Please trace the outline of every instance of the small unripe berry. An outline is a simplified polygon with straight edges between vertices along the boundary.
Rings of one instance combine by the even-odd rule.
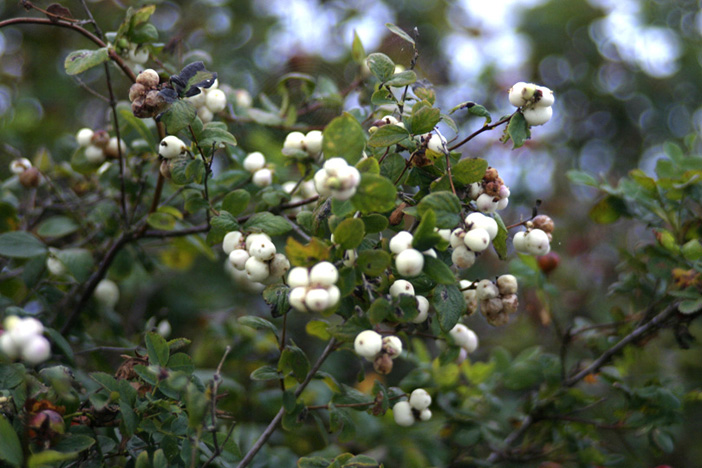
[[[546,123],[551,119],[553,112],[552,107],[536,107],[524,109],[522,112],[526,121],[529,126],[537,126],[542,125]]]
[[[272,172],[269,168],[264,168],[257,171],[253,174],[252,180],[253,184],[260,187],[264,187],[268,186],[272,184]]]
[[[390,240],[389,245],[390,250],[395,254],[398,254],[405,250],[412,248],[413,235],[407,231],[400,231],[393,236]]]
[[[35,365],[45,361],[51,356],[51,346],[48,340],[43,336],[39,335],[35,335],[30,338],[28,342],[22,346],[21,355],[21,359],[31,365]]]
[[[325,310],[329,307],[330,303],[330,296],[327,290],[322,288],[316,288],[314,289],[308,290],[305,299],[305,304],[309,310],[317,312],[321,312]]]
[[[99,302],[108,308],[113,309],[118,302],[120,295],[119,288],[116,283],[108,279],[104,279],[99,282],[94,291],[93,295]]]
[[[372,330],[365,330],[357,335],[354,341],[354,349],[357,355],[361,356],[367,359],[372,359],[381,352],[383,344],[383,339],[381,335]]]
[[[474,352],[478,346],[478,336],[470,329],[463,324],[457,323],[449,333],[457,345],[465,349],[469,353]]]
[[[476,228],[467,232],[464,237],[464,242],[467,248],[474,252],[481,252],[485,250],[489,247],[490,243],[490,236],[487,230],[480,228]]]
[[[304,143],[307,151],[310,156],[315,156],[322,152],[323,135],[321,131],[317,130],[312,130],[305,135],[304,139]]]
[[[470,268],[475,263],[476,257],[475,253],[467,248],[465,245],[460,245],[454,249],[451,256],[452,262],[454,264],[459,268],[462,269]]]
[[[383,343],[382,350],[387,354],[393,359],[397,358],[401,353],[403,348],[402,341],[398,337],[394,336],[387,336],[383,338]]]
[[[497,280],[497,285],[499,289],[500,294],[503,295],[515,294],[518,289],[518,282],[516,277],[509,274],[499,276]]]
[[[426,421],[430,420],[432,416],[432,411],[427,408],[423,410],[420,413],[419,417],[421,421]]]
[[[304,150],[303,146],[305,141],[305,135],[300,132],[290,132],[286,137],[283,146],[284,149],[299,150]]]
[[[231,231],[226,234],[223,239],[222,246],[224,253],[228,255],[234,250],[241,248],[243,239],[243,234],[239,231]]]
[[[401,294],[405,294],[413,296],[415,295],[414,288],[412,284],[408,281],[399,279],[395,281],[390,288],[390,293],[392,297],[397,297]]]
[[[226,104],[227,100],[224,92],[218,89],[217,89],[207,91],[206,100],[206,105],[209,110],[214,113],[220,112],[226,108]]]
[[[94,134],[93,130],[89,128],[83,128],[77,132],[76,136],[76,140],[79,146],[83,147],[88,146],[91,142],[92,138]]]
[[[287,279],[287,283],[291,288],[304,287],[309,286],[309,274],[307,268],[301,267],[296,267],[291,269],[288,275]]]
[[[228,260],[231,265],[238,270],[244,270],[247,262],[251,256],[246,250],[237,248],[233,250],[229,253]]]
[[[311,285],[317,285],[327,287],[334,285],[338,279],[338,271],[336,267],[329,262],[320,262],[313,267],[310,271],[309,277]]]
[[[417,411],[421,411],[427,409],[431,405],[432,399],[428,392],[422,388],[418,388],[413,391],[410,396],[409,401],[411,407]]]
[[[136,83],[140,84],[148,88],[155,88],[159,84],[160,78],[158,74],[155,70],[151,69],[145,69],[138,74],[136,78]]]
[[[305,304],[305,299],[307,292],[307,287],[295,287],[291,289],[289,296],[289,302],[292,307],[299,311],[306,312],[307,308]]]
[[[428,317],[429,308],[430,304],[426,297],[419,295],[415,296],[417,303],[417,307],[418,313],[416,317],[411,321],[414,323],[423,323]]]
[[[186,152],[187,148],[184,142],[176,136],[170,135],[162,139],[159,145],[159,155],[165,159],[171,159],[176,157]]]
[[[499,295],[499,288],[491,281],[486,279],[478,282],[476,286],[476,291],[477,299],[481,301],[498,297]]]
[[[245,263],[245,268],[248,278],[252,281],[256,282],[260,282],[264,280],[268,277],[270,273],[268,264],[262,261],[255,257],[251,256]]]
[[[410,426],[414,424],[415,420],[410,403],[406,401],[402,401],[397,403],[393,407],[393,417],[396,423],[400,426],[406,427]]]
[[[395,260],[396,269],[401,276],[412,277],[419,275],[422,271],[424,264],[424,257],[422,253],[414,249],[409,248],[398,254]]]

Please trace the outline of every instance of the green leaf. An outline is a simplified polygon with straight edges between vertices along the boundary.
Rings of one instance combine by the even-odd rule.
[[[290,289],[287,285],[279,284],[274,284],[266,287],[264,290],[262,295],[264,300],[271,308],[271,315],[274,317],[278,317],[284,315],[290,309],[289,298],[289,293]]]
[[[451,109],[449,116],[458,110],[467,109],[469,114],[485,118],[485,124],[489,124],[492,120],[491,115],[484,106],[474,103],[476,102],[468,101],[460,104]]]
[[[387,217],[377,214],[371,214],[367,216],[361,217],[361,220],[364,222],[366,234],[370,234],[382,232],[389,224]]]
[[[153,462],[152,464],[153,468],[168,468],[169,464],[165,454],[164,453],[163,449],[159,449],[154,452],[153,458]],[[225,438],[223,436],[222,440]]]
[[[177,100],[163,113],[158,116],[158,120],[164,123],[166,126],[168,133],[174,135],[191,125],[197,116],[197,110],[191,102],[187,100]]]
[[[447,285],[441,284],[434,289],[431,300],[437,312],[440,327],[443,331],[448,332],[457,324],[466,309],[466,304],[462,293],[455,283]]]
[[[365,226],[362,220],[357,218],[350,218],[341,222],[334,231],[334,242],[340,245],[341,248],[345,250],[354,249],[360,245],[365,236]]]
[[[424,265],[423,272],[437,283],[447,285],[453,284],[457,281],[449,266],[439,259],[429,255],[424,255]]]
[[[85,435],[71,434],[57,443],[53,448],[59,452],[68,453],[78,453],[88,449],[95,444],[95,439]]]
[[[386,23],[385,26],[394,34],[398,36],[404,40],[410,43],[414,46],[415,42],[413,38],[407,33],[403,30],[397,26],[391,23]]]
[[[131,36],[131,42],[138,44],[143,44],[145,43],[157,41],[159,36],[157,28],[152,24],[148,23],[146,24],[142,24],[133,28]]]
[[[419,101],[413,106],[411,115],[407,122],[412,134],[419,135],[431,132],[441,119],[441,114],[439,109],[433,108],[428,101]]]
[[[441,241],[441,236],[434,230],[436,222],[436,216],[433,210],[429,209],[423,214],[421,221],[414,234],[412,242],[412,247],[420,251],[424,251],[433,247]]]
[[[520,148],[530,136],[530,132],[526,120],[521,112],[518,112],[513,115],[509,122],[507,129],[507,133],[513,142],[513,148]]]
[[[373,53],[367,56],[366,62],[372,74],[382,82],[386,82],[388,80],[394,75],[395,65],[393,61],[386,55],[382,53]]]
[[[367,316],[371,323],[375,325],[381,323],[389,317],[392,311],[391,305],[384,297],[379,297],[373,302],[367,312]]]
[[[411,70],[405,70],[401,72],[395,74],[384,84],[387,86],[397,87],[401,87],[408,86],[416,82],[417,78],[416,73]]]
[[[19,438],[12,425],[5,417],[4,415],[0,414],[0,459],[8,463],[14,467],[18,467],[22,466],[23,457],[23,453]]]
[[[156,212],[148,215],[147,220],[147,224],[156,229],[160,230],[169,231],[175,229],[177,219],[170,214],[162,212]]]
[[[237,146],[237,139],[228,131],[217,126],[213,126],[211,122],[205,125],[203,130],[199,136],[199,145],[203,150],[208,149],[214,144],[216,149],[220,147],[220,145],[226,145]]]
[[[118,391],[118,383],[116,379],[112,375],[102,372],[94,372],[90,374],[91,378],[97,382],[109,392]]]
[[[240,230],[240,226],[237,222],[235,217],[225,210],[221,210],[219,215],[212,217],[211,222],[211,228],[206,241],[211,244],[220,243],[228,232]]]
[[[598,187],[599,185],[596,179],[591,175],[583,171],[575,170],[570,170],[566,172],[566,175],[570,181],[576,184],[589,186],[594,187]]]
[[[694,300],[686,300],[681,302],[678,308],[679,312],[683,314],[692,314],[702,309],[702,298]]]
[[[486,160],[479,158],[468,158],[460,161],[452,167],[452,173],[454,182],[458,185],[465,186],[482,180],[488,167],[488,164]]]
[[[222,201],[222,208],[228,212],[235,216],[241,213],[246,209],[251,197],[248,191],[241,189],[237,189],[227,194]]]
[[[436,227],[443,229],[451,229],[456,227],[461,220],[459,214],[461,210],[461,204],[459,199],[450,191],[439,191],[430,194],[424,197],[417,206],[417,210],[420,217],[424,217],[427,211],[431,209],[436,213]]]
[[[94,266],[94,260],[91,252],[87,249],[75,248],[60,250],[56,255],[59,260],[67,267],[69,273],[80,282],[86,281],[89,278]]]
[[[37,234],[42,237],[48,237],[59,238],[70,234],[76,231],[79,227],[72,219],[65,216],[54,216],[43,221],[39,226],[37,230]]]
[[[285,250],[286,255],[292,266],[301,266],[310,267],[321,261],[329,259],[330,248],[316,237],[313,237],[309,243],[305,245],[301,244],[292,237],[288,237]]]
[[[373,157],[368,157],[361,160],[356,164],[356,168],[362,173],[367,172],[367,173],[378,174],[380,173],[380,167],[377,159]]]
[[[497,223],[498,227],[498,232],[496,236],[492,241],[493,247],[495,251],[498,255],[501,260],[506,259],[507,255],[507,246],[508,232],[504,223],[500,215],[495,212],[494,218]]]
[[[292,229],[291,225],[286,219],[281,216],[274,215],[269,212],[261,212],[253,215],[246,221],[243,227],[247,232],[262,232],[267,234],[270,236],[275,236],[284,234]]]
[[[65,71],[69,75],[76,75],[105,62],[109,60],[109,55],[107,46],[96,50],[78,50],[71,53],[66,57],[64,64]]]
[[[388,124],[390,125],[385,125],[377,129],[371,136],[368,141],[368,146],[381,148],[388,147],[408,138],[410,134],[405,128],[398,125]]]
[[[151,364],[164,367],[167,365],[170,352],[166,341],[160,334],[153,332],[147,332],[145,338],[148,356]]]
[[[623,215],[627,215],[627,210],[625,202],[620,198],[615,196],[609,195],[594,205],[590,211],[590,218],[597,223],[602,224],[610,224],[618,220]]]
[[[303,457],[298,460],[297,464],[297,468],[327,468],[331,465],[331,460],[325,458],[319,457]]]
[[[326,127],[323,132],[323,148],[324,158],[329,159],[335,157],[343,157],[349,164],[354,165],[361,159],[365,145],[366,133],[358,122],[351,114],[344,112],[341,116],[334,118]]]
[[[149,129],[143,120],[134,116],[130,108],[119,108],[120,120],[126,122],[126,124],[136,130],[140,137],[146,141],[149,147],[154,148],[158,145],[153,134]]]
[[[274,324],[267,320],[263,318],[255,316],[242,316],[237,319],[238,323],[242,325],[250,327],[256,329],[267,330],[271,331],[275,334],[277,333],[277,329]]]
[[[0,235],[0,255],[15,258],[28,258],[40,255],[46,254],[47,250],[46,246],[38,239],[33,235],[23,231],[14,231]]]
[[[353,61],[358,64],[362,64],[366,56],[366,54],[362,43],[356,31],[354,29],[354,36],[352,44],[352,48],[351,53]]]
[[[395,187],[390,180],[379,175],[365,173],[361,175],[361,181],[358,187],[355,195],[351,199],[354,207],[364,214],[375,212],[383,213],[394,209],[395,205],[395,200],[397,192]]]
[[[45,468],[48,466],[55,466],[59,463],[77,458],[78,454],[76,453],[63,453],[53,450],[44,450],[44,451],[30,455],[27,464],[27,468]]]
[[[250,379],[260,381],[273,380],[278,380],[284,376],[273,366],[266,365],[258,368],[250,374]]]
[[[390,91],[383,87],[375,91],[371,96],[371,104],[378,106],[390,104],[394,104],[395,102]]]
[[[278,364],[278,370],[283,373],[292,372],[295,378],[301,383],[306,377],[310,369],[310,363],[306,355],[299,347],[292,345],[287,345],[281,354]]]
[[[358,253],[356,263],[363,273],[372,277],[380,276],[390,265],[392,261],[392,258],[388,252],[381,250],[363,250]]]
[[[327,330],[329,323],[319,320],[311,320],[306,324],[305,328],[307,335],[313,336],[322,340],[328,340],[331,336]]]

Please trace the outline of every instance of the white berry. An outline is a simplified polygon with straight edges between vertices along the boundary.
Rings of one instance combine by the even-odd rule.
[[[455,325],[449,333],[457,345],[465,349],[469,353],[471,353],[477,349],[478,345],[478,338],[476,334],[470,329],[464,325],[459,323]]]
[[[322,288],[308,290],[305,299],[305,304],[309,310],[317,312],[325,311],[330,305],[330,296],[327,290]]]
[[[495,197],[491,196],[486,193],[482,193],[476,200],[476,206],[478,210],[484,213],[492,213],[496,211],[497,207],[497,202],[495,201]]]
[[[252,180],[253,184],[260,187],[264,187],[268,186],[272,184],[272,172],[269,168],[264,168],[257,171],[253,174]]]
[[[301,267],[295,267],[288,272],[287,283],[291,288],[305,287],[309,286],[309,273],[307,268]]]
[[[76,140],[79,146],[84,147],[88,146],[91,142],[94,132],[91,128],[83,128],[77,132],[76,136]]]
[[[225,235],[222,243],[222,247],[225,254],[229,255],[233,250],[240,248],[243,238],[243,234],[239,231],[231,231]]]
[[[367,359],[373,359],[382,350],[383,342],[382,336],[373,330],[365,330],[357,335],[354,341],[354,349],[357,355],[361,356]]]
[[[272,259],[276,253],[276,247],[269,239],[261,238],[255,242],[252,242],[248,249],[247,249],[250,255],[259,259],[263,261],[267,261]]]
[[[104,162],[106,157],[103,149],[94,145],[90,144],[85,149],[85,157],[87,161],[93,164],[98,164]]]
[[[310,270],[310,274],[309,276],[311,284],[326,287],[331,286],[337,282],[338,278],[338,271],[336,267],[329,262],[322,262],[317,264]]]
[[[113,308],[118,303],[120,295],[119,288],[116,283],[108,279],[102,279],[97,285],[93,294],[96,299],[102,304],[108,308]]]
[[[516,293],[518,289],[518,282],[516,277],[509,274],[499,276],[497,280],[497,285],[499,289],[501,295],[507,295]]]
[[[276,253],[273,258],[269,263],[269,269],[271,277],[278,278],[282,278],[287,272],[290,268],[290,262],[284,254],[280,253]]]
[[[409,404],[415,409],[419,411],[426,409],[431,405],[432,399],[428,392],[422,388],[418,388],[413,391],[410,396],[409,400]]]
[[[423,323],[428,318],[429,306],[429,302],[425,297],[420,295],[416,295],[415,297],[417,301],[417,307],[418,313],[416,317],[411,321],[414,323]]]
[[[35,365],[45,361],[51,356],[51,347],[49,341],[43,336],[39,335],[35,335],[22,347],[21,354],[22,360],[30,364]]]
[[[334,285],[333,285],[331,286],[330,286],[326,289],[329,295],[329,306],[327,307],[332,307],[339,303],[340,297],[340,291],[338,287]]]
[[[546,123],[551,119],[553,112],[552,107],[535,107],[529,108],[523,110],[523,114],[526,121],[529,126],[537,126],[542,125]]]
[[[136,78],[136,82],[143,85],[148,88],[152,88],[156,87],[159,83],[160,79],[158,74],[155,70],[151,69],[145,69],[138,74]]]
[[[408,281],[400,279],[395,281],[390,288],[390,293],[392,297],[397,297],[401,294],[405,294],[413,296],[415,295],[414,288],[412,284]]]
[[[391,238],[389,243],[389,247],[392,253],[397,254],[412,247],[413,236],[410,232],[406,231],[400,231]]]
[[[305,304],[305,299],[307,292],[307,287],[295,287],[291,289],[289,296],[289,302],[292,307],[299,311],[306,312],[307,308]]]
[[[547,234],[542,229],[533,229],[525,236],[526,248],[529,253],[536,256],[539,256],[548,254],[550,250],[550,242]]]
[[[537,86],[536,90],[541,93],[539,100],[533,105],[536,107],[548,107],[552,106],[555,100],[554,94],[552,90],[544,86]]]
[[[526,238],[527,231],[521,231],[516,233],[513,237],[513,245],[516,252],[521,253],[527,253]]]
[[[393,407],[393,416],[396,423],[400,426],[406,427],[410,426],[414,424],[415,420],[410,403],[406,401],[402,401],[397,403]]]
[[[264,280],[268,277],[270,273],[268,264],[262,261],[255,257],[251,256],[245,263],[245,270],[249,279],[255,282],[260,282]]]
[[[183,141],[176,136],[170,135],[162,139],[159,146],[159,155],[166,159],[171,159],[176,157],[186,152],[187,148]]]
[[[321,131],[317,130],[312,130],[305,135],[304,139],[304,143],[307,151],[310,156],[317,156],[322,151],[323,135]]]
[[[235,268],[240,271],[245,269],[246,262],[248,261],[251,256],[246,250],[242,249],[235,249],[230,252],[228,259],[230,264]]]
[[[266,162],[265,156],[260,152],[252,152],[245,157],[243,161],[243,165],[244,169],[248,171],[253,173],[261,169],[265,166]]]
[[[246,237],[245,246],[246,250],[250,249],[252,245],[258,242],[262,242],[264,240],[271,241],[271,237],[264,233],[252,233]]]
[[[402,341],[398,337],[394,336],[387,336],[383,338],[383,344],[382,349],[393,359],[397,358],[401,353],[403,348]]]
[[[490,236],[487,230],[480,228],[476,228],[467,232],[464,237],[464,243],[471,251],[476,252],[481,252],[485,250],[489,247],[490,243]]]
[[[212,111],[205,105],[202,106],[197,109],[197,115],[204,124],[211,122],[214,118],[214,115]]]
[[[465,217],[465,223],[468,230],[479,228],[485,229],[490,235],[490,240],[494,240],[498,232],[498,225],[495,219],[491,217],[487,216],[482,213],[478,212],[474,212]]]
[[[470,268],[475,263],[476,257],[475,253],[467,248],[465,245],[460,245],[454,249],[451,256],[452,262],[454,264],[459,268],[462,269]]]
[[[396,269],[401,276],[412,277],[419,275],[422,271],[424,264],[424,257],[422,253],[412,248],[405,250],[398,254],[395,260]]]
[[[492,299],[498,297],[500,294],[498,287],[491,281],[486,279],[478,282],[476,286],[476,291],[477,299],[481,301]]]
[[[432,411],[427,408],[423,410],[420,413],[419,419],[422,421],[426,421],[430,420],[432,416]]]
[[[206,105],[209,110],[214,113],[220,112],[226,108],[226,104],[227,100],[224,92],[218,89],[217,89],[207,91],[206,101]]]
[[[529,83],[521,82],[517,82],[509,91],[509,100],[512,105],[516,107],[521,107],[527,104],[532,97],[533,97],[536,90],[536,85]]]
[[[300,132],[290,132],[286,137],[283,146],[284,149],[299,150],[304,150],[303,146],[305,141],[305,135]]]

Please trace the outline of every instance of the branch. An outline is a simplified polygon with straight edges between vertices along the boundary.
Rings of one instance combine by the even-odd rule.
[[[518,112],[516,110],[514,113],[506,117],[495,123],[489,125],[485,125],[481,128],[470,135],[460,142],[453,146],[449,148],[449,151],[453,151],[471,140],[480,134],[486,131],[491,130],[510,121],[513,116]]]

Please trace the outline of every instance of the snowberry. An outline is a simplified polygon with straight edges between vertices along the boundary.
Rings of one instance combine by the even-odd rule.
[[[136,78],[136,82],[148,88],[155,88],[159,83],[160,79],[158,74],[155,70],[151,69],[145,69],[138,74]]]
[[[338,287],[334,285],[330,286],[326,289],[329,295],[329,307],[332,307],[339,303],[340,297],[340,291]]]
[[[78,131],[76,135],[76,140],[79,146],[84,147],[88,146],[91,142],[92,138],[94,134],[93,130],[89,128],[83,128]]]
[[[427,408],[423,410],[420,413],[419,417],[421,421],[426,421],[430,420],[432,416],[432,411]]]
[[[246,250],[249,250],[253,244],[260,242],[264,240],[271,241],[271,237],[264,233],[252,233],[246,237],[245,246]]]
[[[51,356],[51,347],[49,341],[44,337],[40,335],[34,335],[22,346],[21,353],[21,359],[30,364],[35,365],[45,361]]]
[[[516,107],[521,107],[527,104],[531,100],[535,93],[537,88],[534,84],[522,82],[517,82],[509,91],[509,100],[512,105]]]
[[[31,162],[26,158],[19,158],[12,161],[10,165],[10,169],[13,174],[18,175],[23,173],[32,167]]]
[[[393,359],[397,358],[401,353],[403,348],[402,341],[398,337],[394,336],[387,336],[383,338],[383,343],[382,350],[387,354]]]
[[[382,120],[387,125],[395,125],[399,123],[398,119],[391,115],[387,115],[389,116],[385,116]]]
[[[429,138],[427,145],[427,149],[440,154],[444,154],[448,153],[447,145],[447,141],[443,136],[438,134],[429,133],[422,136],[423,141]]]
[[[405,294],[413,296],[415,295],[414,288],[412,284],[408,281],[399,279],[395,281],[391,286],[389,291],[392,297],[397,297],[401,294]]]
[[[171,335],[172,329],[171,325],[169,321],[165,319],[162,319],[156,326],[156,332],[163,337],[166,338]]]
[[[469,186],[469,195],[472,200],[476,200],[483,192],[483,189],[480,183],[476,182],[477,183],[471,183]]]
[[[428,317],[429,305],[429,301],[424,296],[419,295],[415,296],[417,302],[417,307],[418,313],[416,317],[411,321],[414,323],[423,323]]]
[[[66,268],[64,264],[59,259],[52,256],[48,256],[46,261],[46,265],[47,269],[52,275],[57,276],[63,276],[66,272]]]
[[[305,298],[305,304],[307,308],[313,311],[318,312],[324,311],[326,309],[330,306],[330,297],[329,293],[326,289],[322,288],[317,288],[308,290]]]
[[[444,241],[449,242],[450,242],[451,229],[436,229],[436,231]]]
[[[126,144],[123,140],[119,140],[115,137],[111,137],[108,143],[104,149],[105,155],[112,158],[119,158],[120,151],[123,156],[126,152],[127,146],[126,148]]]
[[[329,177],[324,169],[321,169],[315,173],[314,178],[314,182],[315,188],[317,192],[320,196],[330,196],[332,192],[331,193],[331,188],[327,184],[327,180]]]
[[[253,184],[260,187],[264,187],[268,186],[272,184],[272,172],[269,168],[264,168],[257,171],[253,174],[252,180]]]
[[[412,248],[413,235],[407,231],[400,231],[393,236],[390,240],[389,245],[391,252],[398,254],[405,250]]]
[[[549,253],[550,249],[550,242],[547,233],[540,229],[533,229],[527,233],[525,239],[525,244],[526,248],[530,254],[537,256],[545,255]]]
[[[282,278],[287,272],[290,268],[290,262],[284,254],[280,253],[276,253],[271,261],[270,259],[269,268],[271,277],[278,278]]]
[[[246,250],[242,249],[233,249],[229,254],[228,260],[231,265],[238,270],[244,270],[246,263],[251,256]]]
[[[344,256],[343,262],[344,266],[351,267],[354,265],[357,257],[356,251],[351,249],[345,251]]]
[[[455,325],[449,333],[456,344],[470,353],[474,352],[478,346],[478,337],[473,331],[461,323]]]
[[[495,219],[478,212],[474,212],[465,217],[465,223],[468,230],[480,228],[485,229],[489,234],[491,241],[495,238],[498,232],[498,225]]]
[[[9,315],[4,319],[3,323],[3,327],[6,332],[12,331],[15,327],[16,327],[22,322],[21,318],[15,315]]]
[[[469,249],[474,252],[481,252],[487,249],[490,244],[490,235],[486,229],[480,228],[476,228],[467,232],[464,237],[464,242],[466,246]]]
[[[116,283],[108,279],[102,279],[97,285],[93,294],[98,301],[105,306],[111,309],[118,303],[120,294],[119,289]]]
[[[552,106],[555,101],[554,94],[552,90],[544,86],[537,86],[535,94],[539,96],[538,100],[534,104],[535,107],[548,107]]]
[[[207,96],[205,91],[203,88],[199,88],[200,92],[199,93],[194,95],[187,98],[187,100],[191,102],[198,110],[206,105]]]
[[[505,295],[501,298],[503,306],[503,310],[508,314],[512,314],[516,312],[519,304],[517,294],[508,294],[510,295]]]
[[[172,135],[170,135],[162,139],[159,146],[159,155],[166,159],[171,159],[183,154],[186,152],[187,148],[184,142],[177,137]]]
[[[336,267],[329,262],[320,262],[311,268],[309,276],[311,284],[326,287],[334,285],[338,279],[338,271]]]
[[[466,232],[463,228],[458,228],[451,232],[449,239],[450,244],[453,248],[457,248],[461,246],[465,246],[464,239]]]
[[[496,211],[500,211],[505,209],[508,206],[509,202],[509,198],[502,198],[497,202],[496,207]]]
[[[516,277],[509,274],[499,276],[497,280],[497,285],[499,289],[500,294],[503,295],[516,294],[518,287],[518,282]]]
[[[286,137],[284,141],[283,148],[293,150],[303,150],[305,139],[305,135],[300,132],[290,132]]]
[[[546,123],[551,119],[553,112],[552,107],[536,107],[532,108],[528,108],[523,110],[523,114],[526,121],[529,126],[537,126],[542,125]]]
[[[424,264],[424,257],[422,253],[412,248],[405,250],[398,254],[395,260],[395,265],[399,274],[408,277],[413,277],[419,275],[422,271]]]
[[[274,244],[269,239],[263,238],[258,238],[256,242],[252,242],[247,250],[251,256],[255,257],[263,261],[267,261],[272,259],[276,253],[276,248]]]
[[[206,106],[212,113],[216,113],[221,111],[225,109],[227,100],[224,92],[218,89],[214,89],[207,92],[206,101]]]
[[[253,100],[250,93],[244,89],[238,89],[234,91],[234,98],[236,106],[240,108],[245,108],[243,109],[249,108],[253,104]]]
[[[241,243],[243,239],[243,234],[239,231],[231,231],[226,234],[223,239],[222,246],[224,253],[228,255],[234,250],[240,248]]]
[[[149,58],[149,51],[145,48],[137,48],[137,44],[130,44],[128,52],[128,59],[136,64],[143,64],[147,62]]]
[[[264,280],[268,277],[270,273],[268,264],[261,260],[255,257],[251,256],[245,263],[245,270],[249,279],[255,282],[260,282]]]
[[[315,156],[321,153],[322,149],[323,139],[323,135],[321,131],[317,130],[312,130],[305,135],[304,139],[304,143],[306,150],[310,156]]]
[[[10,332],[10,336],[17,346],[24,347],[29,342],[32,337],[43,334],[44,328],[42,323],[36,319],[31,317],[27,317],[20,320]]]
[[[432,399],[428,392],[422,388],[418,388],[413,391],[410,396],[409,401],[410,406],[417,411],[421,411],[428,408],[431,405]]]
[[[484,300],[481,300],[480,305],[481,311],[487,318],[495,317],[500,315],[504,308],[504,304],[502,299],[498,297],[488,299]]]
[[[260,152],[252,152],[245,157],[243,161],[243,165],[244,169],[248,171],[253,173],[261,169],[265,166],[266,162],[265,156]]]
[[[309,273],[307,268],[301,267],[295,267],[288,272],[287,283],[291,288],[305,287],[309,286]]]
[[[486,193],[483,193],[477,197],[476,202],[476,206],[480,212],[487,213],[493,213],[497,208],[497,203],[494,197]]]
[[[307,292],[307,288],[301,286],[292,288],[289,295],[289,302],[292,307],[299,311],[306,312],[307,308],[305,304],[305,299]]]
[[[13,359],[17,358],[21,352],[21,348],[15,343],[10,334],[7,331],[0,336],[0,349],[8,358]]]
[[[460,245],[454,249],[451,256],[452,262],[454,264],[459,268],[463,269],[470,268],[475,262],[476,256],[474,252],[470,250],[464,245]]]
[[[500,293],[498,287],[491,281],[486,279],[478,282],[476,286],[476,291],[477,299],[481,301],[490,299],[498,297]]]
[[[207,107],[203,105],[203,106],[199,107],[197,111],[197,115],[204,124],[211,122],[214,118],[214,115],[212,111]]]
[[[555,227],[553,220],[549,216],[545,215],[538,215],[532,220],[532,224],[534,228],[540,229],[547,233],[552,233]]]
[[[410,426],[414,424],[415,420],[410,403],[406,401],[402,401],[397,403],[393,407],[393,416],[396,423],[400,426],[406,427]]]
[[[372,330],[365,330],[357,335],[354,341],[354,349],[357,355],[361,356],[368,359],[372,359],[381,352],[383,345],[383,339],[381,335]]]
[[[518,253],[527,253],[526,240],[527,231],[521,231],[516,233],[513,237],[513,245],[515,249]]]
[[[102,148],[98,147],[94,145],[90,144],[85,149],[85,157],[87,161],[93,164],[99,164],[105,161],[105,154]]]

